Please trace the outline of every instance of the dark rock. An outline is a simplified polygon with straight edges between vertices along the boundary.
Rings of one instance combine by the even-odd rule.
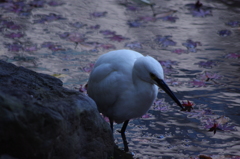
[[[18,159],[13,157],[12,157],[8,155],[2,155],[1,154],[0,159]]]
[[[4,155],[8,155],[13,158],[24,159],[89,159],[93,158],[102,159],[108,158],[112,156],[114,147],[113,137],[109,126],[102,118],[99,114],[96,105],[90,98],[79,92],[73,91],[62,87],[62,82],[57,78],[47,75],[38,73],[0,60],[0,156]]]

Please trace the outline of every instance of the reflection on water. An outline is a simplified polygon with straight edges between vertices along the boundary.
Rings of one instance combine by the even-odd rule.
[[[167,82],[180,100],[194,102],[194,108],[192,112],[180,112],[178,107],[174,105],[169,97],[160,91],[158,105],[156,104],[140,119],[131,120],[126,133],[129,143],[129,148],[135,154],[134,158],[187,158],[196,157],[201,154],[218,158],[228,155],[240,155],[239,114],[240,94],[239,73],[240,68],[239,60],[240,56],[239,41],[240,30],[239,7],[239,2],[235,0],[227,1],[217,1],[203,0],[196,8],[195,1],[191,0],[181,1],[175,1],[151,0],[156,4],[153,11],[149,6],[140,5],[135,2],[129,3],[120,0],[96,1],[77,1],[73,0],[65,2],[49,1],[36,4],[29,1],[18,2],[0,2],[1,11],[0,24],[1,40],[0,59],[23,66],[38,72],[49,74],[61,79],[67,88],[78,90],[81,84],[86,83],[92,67],[96,59],[102,54],[111,50],[124,48],[133,49],[147,55],[151,55],[161,62],[164,68]],[[120,134],[115,134],[116,143],[121,147],[123,146]],[[212,128],[222,128],[222,130],[216,129],[216,133],[207,130]],[[115,125],[115,129],[120,129],[120,125]],[[20,10],[13,9],[12,4]],[[156,17],[152,16],[154,10]]]

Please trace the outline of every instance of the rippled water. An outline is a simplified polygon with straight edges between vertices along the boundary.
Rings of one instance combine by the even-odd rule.
[[[22,13],[13,13],[6,3],[1,3],[1,13],[0,24],[1,28],[0,59],[40,72],[56,76],[62,80],[66,88],[78,90],[81,84],[86,84],[92,66],[96,59],[102,54],[111,50],[133,47],[133,49],[147,55],[151,55],[161,62],[165,69],[166,80],[179,99],[185,101],[189,100],[195,104],[192,112],[180,112],[178,108],[164,92],[160,91],[159,98],[162,102],[158,107],[154,105],[144,117],[130,121],[126,134],[130,150],[134,154],[134,158],[194,158],[202,154],[216,158],[226,158],[232,155],[240,156],[239,110],[240,98],[240,73],[240,52],[239,43],[240,27],[225,25],[229,22],[239,21],[240,3],[236,0],[209,0],[201,1],[205,10],[212,13],[204,17],[194,17],[189,9],[196,2],[191,0],[178,1],[170,0],[155,0],[154,10],[158,17],[170,16],[169,20],[159,19],[152,19],[153,10],[148,6],[138,6],[135,11],[136,2],[133,6],[120,5],[126,1],[111,0],[105,1],[82,1],[72,0],[70,1],[55,1],[64,3],[57,6],[52,6],[43,1],[43,6],[30,5],[30,11]],[[215,121],[219,118],[228,120],[222,123],[225,127],[215,133],[208,131],[211,126],[210,120]],[[82,41],[77,46],[73,39],[60,37],[65,32],[69,33],[80,41],[83,35]],[[197,48],[186,48],[188,38],[195,42]],[[122,35],[111,38],[112,34],[106,35],[100,32],[103,30],[115,31],[115,35]],[[114,135],[118,145],[122,147],[122,140],[117,131]],[[4,21],[13,22],[21,28],[11,29]],[[8,35],[13,32],[19,32],[24,35],[19,38]],[[43,47],[45,42],[53,42],[52,46]],[[50,12],[62,17],[54,17],[50,18]],[[44,15],[49,16],[47,21],[43,20]],[[120,129],[121,125],[115,125],[115,129]],[[24,1],[26,5],[31,1]],[[207,78],[212,74],[212,79]],[[157,35],[162,35],[158,39]]]

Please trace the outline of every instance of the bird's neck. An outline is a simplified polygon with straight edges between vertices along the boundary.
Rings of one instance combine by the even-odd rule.
[[[133,84],[135,88],[135,91],[140,92],[138,93],[145,92],[147,93],[147,90],[149,90],[153,89],[154,85],[155,84],[148,83],[150,82],[145,81],[138,76],[137,72],[133,70],[132,77]]]
[[[136,74],[134,76],[134,70],[133,73],[133,78],[132,76],[134,91],[137,92],[134,99],[138,99],[135,102],[136,104],[141,105],[145,108],[144,111],[146,112],[152,104],[155,99],[156,99],[158,91],[158,89],[156,85],[143,80],[139,78]]]

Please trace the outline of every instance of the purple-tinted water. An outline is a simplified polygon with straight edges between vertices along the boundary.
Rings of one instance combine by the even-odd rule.
[[[104,53],[116,49],[133,49],[146,55],[150,55],[160,61],[164,67],[166,81],[179,99],[186,103],[190,102],[194,104],[192,112],[180,112],[178,107],[173,102],[164,92],[160,91],[158,100],[142,118],[131,120],[126,133],[130,151],[134,154],[134,158],[146,159],[151,158],[196,158],[200,155],[210,156],[214,158],[235,158],[230,155],[240,156],[240,135],[239,131],[240,115],[239,109],[240,105],[240,52],[239,37],[240,33],[239,2],[235,0],[201,0],[202,5],[195,5],[196,1],[192,0],[179,1],[169,0],[151,0],[155,3],[153,11],[149,5],[140,4],[135,1],[114,0],[84,1],[71,0],[67,1],[48,1],[9,1],[0,3],[0,29],[1,39],[0,59],[43,73],[49,74],[61,79],[64,83],[64,87],[71,89],[79,90],[80,86],[86,83],[90,72],[97,58]],[[114,134],[115,140],[119,147],[123,147],[121,136],[116,131]],[[120,129],[122,125],[115,125],[115,130]],[[216,133],[207,130],[216,128]]]

